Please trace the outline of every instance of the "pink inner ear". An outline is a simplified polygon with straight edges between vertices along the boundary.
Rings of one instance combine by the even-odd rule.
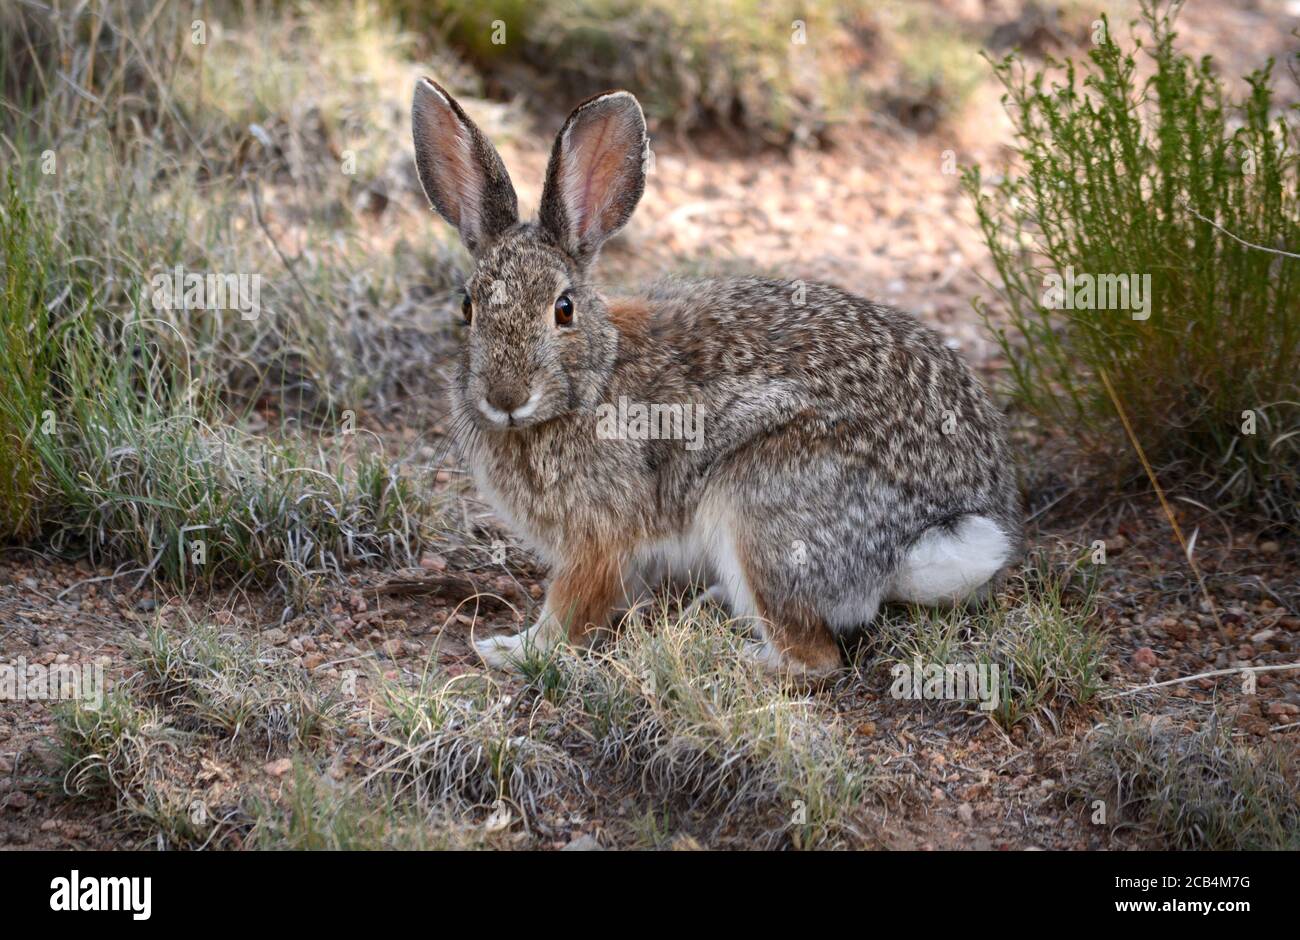
[[[568,133],[564,170],[565,207],[575,234],[580,240],[591,233],[604,234],[619,225],[617,202],[620,192],[628,183],[630,151],[635,150],[639,142],[637,127],[625,114],[615,110],[604,116],[578,122]]]
[[[423,145],[431,163],[439,198],[446,211],[449,222],[460,230],[463,237],[475,237],[481,229],[479,213],[484,191],[484,180],[472,153],[471,136],[442,97],[430,88],[416,103],[428,130]]]

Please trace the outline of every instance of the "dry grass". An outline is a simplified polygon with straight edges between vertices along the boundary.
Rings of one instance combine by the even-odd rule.
[[[1070,793],[1090,814],[1095,812],[1095,801],[1101,800],[1108,811],[1107,820],[1114,831],[1132,829],[1148,843],[1167,849],[1236,851],[1300,849],[1300,804],[1297,800],[1297,768],[1294,751],[1279,743],[1251,745],[1234,737],[1232,726],[1217,713],[1190,719],[1134,711],[1114,716],[1096,727],[1088,737]]]
[[[527,662],[534,689],[555,705],[570,743],[589,742],[598,766],[652,801],[646,811],[677,814],[712,841],[724,843],[746,837],[763,846],[832,847],[863,843],[861,810],[871,794],[874,768],[848,747],[846,732],[817,697],[780,686],[743,657],[737,629],[705,614],[683,618],[666,602],[633,618],[610,648],[580,655],[562,650]]]
[[[21,3],[5,15],[49,24],[49,43],[31,55],[15,29],[0,50],[13,67],[28,70],[28,89],[49,89],[28,107],[0,109],[0,129],[25,202],[51,230],[58,280],[90,287],[80,304],[52,304],[52,319],[86,318],[107,349],[149,342],[169,362],[219,386],[238,419],[265,400],[296,419],[337,428],[348,410],[389,407],[413,392],[428,391],[433,353],[446,338],[419,313],[436,310],[456,284],[461,255],[425,228],[411,241],[424,201],[406,163],[409,82],[417,70],[403,39],[366,6],[259,12],[251,22],[233,5],[212,10],[208,43],[196,46],[172,5],[150,20],[142,4],[126,3],[105,10],[102,35],[113,38],[112,62],[93,68],[85,37],[95,21],[83,7],[46,16]],[[181,310],[152,304],[151,278],[180,264],[186,271],[260,277],[261,313],[250,321],[234,310]],[[68,90],[75,86],[103,98],[97,110]],[[59,81],[56,65],[71,62],[77,67]],[[382,233],[372,225],[377,212],[390,218]],[[350,80],[321,82],[320,75],[348,75]],[[67,285],[56,283],[51,300]]]
[[[331,730],[339,704],[313,687],[301,667],[286,661],[278,651],[263,649],[245,637],[220,631],[217,627],[190,624],[181,630],[155,623],[138,643],[133,659],[139,668],[135,688],[143,699],[155,701],[173,716],[173,725],[186,731],[208,734],[232,745],[245,743],[268,753],[289,748],[305,748],[317,743]]]
[[[261,850],[326,851],[390,850],[417,851],[482,848],[491,845],[490,836],[480,827],[456,823],[444,816],[421,813],[418,808],[375,786],[367,788],[348,781],[340,782],[317,772],[302,761],[296,761],[288,791],[278,801],[256,800],[249,807],[254,820],[245,844],[248,848]]]
[[[540,739],[526,712],[487,677],[472,675],[448,678],[427,672],[413,689],[389,681],[380,685],[386,717],[374,731],[384,750],[371,777],[389,782],[397,798],[408,798],[427,811],[492,813],[497,816],[496,827],[503,828],[517,818],[524,822],[551,798],[577,792],[584,783],[583,771],[568,754],[554,744]]]
[[[15,175],[0,215],[5,284],[0,304],[0,333],[11,339],[0,363],[0,486],[3,533],[114,562],[135,562],[140,583],[153,576],[180,587],[237,580],[279,585],[300,605],[317,584],[358,563],[412,564],[437,535],[440,508],[412,483],[410,469],[376,455],[370,441],[350,432],[367,408],[383,411],[403,396],[438,385],[432,362],[442,334],[415,319],[451,284],[453,254],[367,240],[368,216],[351,198],[385,182],[376,166],[403,150],[405,42],[362,5],[349,9],[259,10],[251,22],[233,5],[213,5],[208,43],[197,45],[175,6],[124,2],[92,16],[84,6],[50,11],[35,4],[7,5],[0,63],[7,94],[0,130]],[[178,264],[187,272],[261,278],[260,309],[252,320],[233,309],[183,309],[155,304],[152,278]],[[359,55],[352,79],[322,99],[319,79]],[[304,422],[335,433],[317,442],[303,437]],[[268,58],[261,69],[245,68],[252,46]],[[356,167],[343,167],[344,149],[363,155]],[[329,205],[348,211],[317,217]]]
[[[78,701],[66,704],[57,713],[57,742],[64,790],[69,796],[108,808],[104,818],[123,839],[138,838],[140,846],[153,844],[161,848],[197,848],[219,843],[243,817],[237,806],[208,807],[200,790],[191,785],[192,767],[199,762],[202,740],[173,726],[168,713],[142,702],[128,684],[114,689],[97,709]]]
[[[320,746],[339,718],[339,706],[308,683],[300,669],[248,640],[205,625],[185,624],[179,630],[156,623],[133,645],[129,675],[112,689],[99,706],[81,701],[64,704],[57,713],[56,733],[64,790],[72,796],[108,806],[116,827],[162,846],[189,848],[229,844],[251,825],[254,788],[245,783],[221,790],[215,803],[207,785],[232,775],[217,762],[250,761],[257,766],[272,756]]]

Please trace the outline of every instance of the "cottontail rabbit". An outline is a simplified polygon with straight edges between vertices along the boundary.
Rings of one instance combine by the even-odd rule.
[[[606,298],[588,276],[602,243],[626,224],[644,189],[648,145],[643,113],[633,95],[619,90],[590,98],[570,114],[552,148],[537,222],[520,222],[514,189],[497,152],[447,91],[421,79],[413,101],[414,145],[420,180],[435,209],[457,230],[476,263],[462,306],[466,327],[452,389],[456,440],[484,496],[552,569],[553,577],[538,624],[520,634],[477,641],[478,653],[492,666],[516,660],[525,648],[587,642],[648,586],[666,578],[707,577],[708,595],[757,628],[762,640],[748,648],[764,665],[781,672],[824,673],[841,666],[836,634],[869,623],[883,600],[949,605],[973,595],[1011,561],[1019,549],[1022,512],[998,413],[967,366],[932,332],[907,315],[824,285],[746,278],[662,282],[638,297]]]

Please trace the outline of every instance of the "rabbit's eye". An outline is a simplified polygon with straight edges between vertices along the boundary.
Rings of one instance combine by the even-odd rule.
[[[573,304],[570,298],[566,295],[561,295],[556,301],[554,306],[556,322],[558,326],[567,326],[572,323],[574,312]]]
[[[468,325],[472,323],[472,301],[467,291],[463,296],[462,305],[462,314],[464,322]]]

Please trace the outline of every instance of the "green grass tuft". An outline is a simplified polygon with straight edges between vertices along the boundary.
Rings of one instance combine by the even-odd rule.
[[[46,231],[34,224],[11,173],[0,211],[0,323],[0,538],[33,536],[39,527],[35,493],[41,474],[41,464],[34,440],[47,420],[51,359],[50,325],[44,295],[51,252]]]
[[[446,820],[429,818],[410,805],[394,799],[391,794],[371,793],[352,784],[335,781],[312,770],[303,760],[296,760],[288,791],[281,800],[250,799],[249,810],[255,821],[245,841],[246,848],[260,850],[321,851],[365,851],[382,850],[423,851],[478,848],[484,843],[481,831],[451,826]]]
[[[303,669],[281,660],[273,650],[259,649],[251,640],[209,626],[191,625],[183,631],[157,623],[148,630],[134,652],[139,692],[144,699],[158,701],[172,716],[177,728],[213,735],[232,745],[242,740],[265,750],[306,747],[321,740],[332,727],[336,703],[313,688]]]
[[[631,620],[608,649],[591,653],[558,652],[555,660],[565,679],[550,688],[565,690],[558,711],[565,716],[580,715],[585,737],[594,738],[598,762],[637,783],[637,789],[658,801],[658,810],[680,809],[715,838],[741,830],[752,832],[762,845],[807,848],[861,844],[861,809],[875,778],[874,768],[849,748],[846,731],[816,698],[785,687],[744,658],[736,627],[705,615],[682,618],[665,605]]]
[[[567,753],[533,733],[509,697],[484,677],[471,675],[449,678],[429,672],[414,689],[387,680],[380,684],[382,702],[389,716],[377,733],[384,746],[384,756],[374,777],[387,780],[396,795],[433,813],[487,811],[528,819],[549,798],[582,787],[583,772]]]

